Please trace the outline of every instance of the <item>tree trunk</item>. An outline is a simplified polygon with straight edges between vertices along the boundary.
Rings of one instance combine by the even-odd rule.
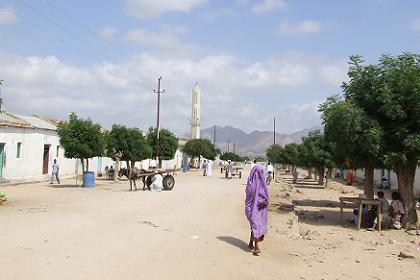
[[[129,161],[127,159],[126,161],[126,167],[128,172],[127,173],[130,179],[131,175],[131,166]]]
[[[82,168],[82,176],[83,188],[85,185],[85,178],[84,174],[85,170],[85,166],[84,159],[79,159],[81,160]]]
[[[416,168],[416,164],[399,165],[395,167],[395,171],[397,175],[398,184],[398,188],[400,192],[401,198],[404,205],[408,211],[405,216],[405,221],[409,224],[406,226],[416,225],[418,219],[416,209],[416,205],[413,186]]]
[[[324,176],[325,168],[319,168],[317,169],[318,173],[318,185],[323,185],[324,183]]]
[[[312,174],[313,176],[312,172],[312,168],[308,168],[308,175],[309,179],[312,179]]]
[[[314,181],[318,181],[318,171],[315,167],[314,174]],[[312,171],[312,168],[311,169]]]
[[[364,172],[364,194],[367,195],[368,199],[372,199],[374,198],[373,183],[374,172],[374,168],[370,167],[365,167]]]
[[[86,159],[86,171],[89,171],[89,159]]]

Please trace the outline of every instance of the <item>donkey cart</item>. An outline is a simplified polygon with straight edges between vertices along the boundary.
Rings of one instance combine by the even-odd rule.
[[[160,169],[152,170],[148,170],[140,169],[133,167],[129,175],[129,171],[125,168],[119,169],[119,177],[125,176],[129,179],[130,183],[130,190],[131,192],[133,183],[136,191],[137,189],[136,180],[141,179],[143,183],[143,191],[147,188],[150,189],[156,170],[158,174],[162,175],[163,179],[162,186],[163,184],[163,190],[167,191],[171,191],[174,187],[175,183],[175,178],[169,173],[174,173],[178,169],[174,169],[158,170]]]

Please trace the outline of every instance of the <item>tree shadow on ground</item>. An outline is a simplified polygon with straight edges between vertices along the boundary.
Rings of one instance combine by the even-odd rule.
[[[249,252],[248,244],[242,240],[238,239],[234,237],[228,236],[220,236],[216,238],[218,239],[229,244],[238,248],[242,250],[242,251]]]
[[[343,227],[347,228],[355,225],[349,222],[353,217],[353,213],[350,211],[344,211],[343,216],[343,221],[341,221],[340,216],[340,210],[330,210],[323,209],[319,210],[300,210],[294,211],[298,217],[299,223],[310,225],[325,225]]]
[[[338,208],[340,207],[340,203],[339,201],[329,200],[319,200],[307,199],[303,199],[301,200],[293,200],[292,203],[297,206],[302,206],[319,207]],[[349,203],[345,203],[343,207],[344,208],[353,208],[356,206],[353,204]]]
[[[53,184],[48,186],[51,188],[58,188],[56,189],[63,188],[81,188],[81,186],[80,185],[72,184]]]

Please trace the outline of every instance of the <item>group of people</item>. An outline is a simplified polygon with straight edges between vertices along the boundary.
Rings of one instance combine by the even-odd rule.
[[[212,176],[213,161],[211,160],[204,160],[202,165],[203,171],[203,176]]]
[[[401,229],[402,226],[401,221],[402,217],[406,214],[406,209],[404,205],[398,192],[391,192],[391,203],[386,199],[383,191],[377,191],[377,198],[380,202],[381,217],[381,221],[378,221],[377,216],[377,208],[373,207],[369,209],[363,204],[362,211],[362,225],[366,227],[368,230],[372,230],[376,229],[379,222],[385,227],[391,227],[395,229]],[[354,222],[356,222],[359,214],[357,209],[353,211],[354,217]]]

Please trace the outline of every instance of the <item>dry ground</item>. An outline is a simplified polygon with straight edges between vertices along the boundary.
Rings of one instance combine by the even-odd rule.
[[[246,178],[226,180],[215,169],[212,177],[201,177],[201,173],[193,172],[176,176],[176,184],[173,192],[128,192],[128,182],[115,183],[102,181],[93,189],[72,187],[73,180],[65,180],[63,185],[51,187],[44,183],[2,187],[0,191],[7,193],[9,201],[0,207],[0,279],[198,279],[418,279],[420,272],[420,237],[401,231],[391,230],[380,232],[356,231],[353,225],[339,223],[338,196],[358,195],[359,189],[334,183],[326,190],[308,182],[292,189],[287,177],[279,178],[270,187],[271,199],[269,216],[270,230],[263,243],[261,256],[255,258],[247,249],[249,226],[244,215],[243,204]],[[279,209],[279,203],[286,204],[291,202],[295,204],[294,212]],[[410,255],[415,259],[397,258],[400,252]],[[346,209],[346,220],[351,217],[351,209]]]

